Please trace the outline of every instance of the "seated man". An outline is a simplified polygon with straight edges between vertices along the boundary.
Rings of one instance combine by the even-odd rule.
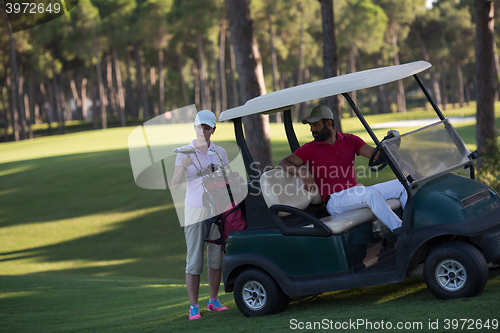
[[[393,232],[398,233],[402,223],[401,219],[395,214],[384,200],[395,198],[399,199],[404,209],[407,199],[407,194],[404,187],[397,179],[392,181],[378,184],[369,187],[359,186],[356,180],[354,167],[355,155],[370,158],[374,148],[366,144],[362,139],[355,135],[335,131],[332,111],[326,106],[320,105],[313,109],[310,116],[301,121],[305,124],[309,124],[314,140],[301,146],[292,154],[279,161],[277,167],[285,170],[291,174],[299,175],[303,182],[306,190],[312,190],[314,186],[319,186],[319,191],[326,205],[328,212],[332,215],[359,208],[369,207],[377,218]]]

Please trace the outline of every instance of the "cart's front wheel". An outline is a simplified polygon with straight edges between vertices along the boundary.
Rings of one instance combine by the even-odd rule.
[[[283,311],[287,307],[289,298],[283,292],[278,284],[267,274],[262,271],[255,269],[250,269],[241,273],[238,277],[235,283],[234,294],[236,304],[241,312],[247,317],[262,316],[273,314]]]
[[[465,297],[472,297],[478,295],[484,288],[486,284],[488,276],[488,270],[486,262],[480,251],[470,244],[461,242],[455,242],[442,245],[435,249],[427,258],[424,265],[424,279],[429,289],[437,298],[444,299],[451,299]]]

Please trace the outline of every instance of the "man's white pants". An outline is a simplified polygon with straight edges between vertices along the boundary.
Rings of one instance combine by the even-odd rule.
[[[377,218],[383,223],[392,231],[402,225],[402,221],[392,210],[385,201],[389,199],[399,199],[403,208],[405,207],[407,200],[407,194],[403,185],[397,179],[390,181],[377,184],[369,187],[357,186],[338,192],[331,194],[327,206],[328,212],[332,215],[339,214],[346,211],[362,208],[369,207]]]

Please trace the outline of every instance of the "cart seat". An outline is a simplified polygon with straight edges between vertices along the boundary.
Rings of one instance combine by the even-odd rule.
[[[265,201],[268,207],[270,207],[275,204],[288,205],[302,210],[306,208],[311,204],[316,204],[323,203],[319,191],[313,192],[306,191],[303,186],[303,183],[299,176],[292,175],[282,169],[273,169],[262,174],[260,180],[261,189]],[[338,234],[371,220],[376,217],[369,208],[362,208],[349,211],[331,216],[327,216],[320,219],[325,225],[331,229],[333,234]],[[397,199],[390,199],[386,201],[390,208],[394,210],[401,208],[401,202]],[[283,212],[277,214],[282,217],[290,214]],[[310,228],[314,226],[310,224],[303,227]]]
[[[330,228],[333,234],[337,234],[342,233],[354,227],[364,223],[371,220],[375,218],[375,216],[372,211],[368,208],[361,208],[353,210],[344,212],[343,213],[325,217],[320,219],[328,228]],[[399,199],[387,199],[386,202],[392,210],[400,209],[401,205]],[[304,227],[310,228],[314,226],[310,224]]]
[[[273,169],[262,174],[260,180],[260,185],[264,199],[268,207],[270,207],[275,204],[291,206],[302,210],[308,207],[310,203],[317,204],[323,203],[319,191],[312,192],[304,190],[303,182],[299,176],[289,174],[289,173],[282,169]],[[287,216],[289,213],[279,211],[278,216]]]

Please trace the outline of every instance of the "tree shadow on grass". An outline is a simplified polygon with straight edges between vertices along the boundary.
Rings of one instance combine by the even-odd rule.
[[[62,267],[72,266],[68,262],[75,261],[75,266],[91,266],[78,268],[46,270],[42,273],[73,274],[117,275],[182,278],[184,274],[185,245],[183,231],[179,223],[169,190],[145,190],[136,186],[130,165],[128,149],[103,152],[71,155],[0,164],[0,228],[61,221],[85,217],[89,216],[99,218],[98,214],[120,214],[131,212],[128,219],[107,224],[104,231],[77,238],[41,247],[15,246],[23,250],[0,251],[0,262],[28,259],[29,263],[62,263]],[[95,225],[89,223],[88,229]],[[41,233],[40,238],[47,237]],[[136,215],[132,214],[136,211],[140,212]],[[84,225],[79,227],[88,228]]]
[[[70,277],[53,276],[41,277],[25,276],[21,277],[5,276],[0,276],[0,293],[7,295],[0,306],[0,315],[2,319],[2,329],[8,332],[65,332],[69,331],[78,332],[96,331],[101,332],[114,332],[118,331],[139,332],[158,330],[165,326],[165,317],[169,318],[174,313],[180,312],[181,308],[185,314],[189,305],[186,295],[185,288],[176,281],[149,279],[121,278],[109,278],[74,276]],[[208,288],[203,286],[201,290],[206,293]]]
[[[113,224],[112,228],[106,231],[45,246],[33,247],[18,251],[0,253],[0,262],[17,261],[28,259],[29,265],[40,265],[40,271],[33,274],[61,274],[125,276],[171,278],[180,279],[184,278],[185,256],[185,244],[183,230],[176,221],[168,221],[168,216],[175,215],[175,210],[171,208],[152,212],[139,217],[126,220]]]
[[[0,204],[1,214],[0,227],[31,223],[47,222],[109,212],[118,211],[122,212],[159,206],[173,203],[168,191],[154,191],[141,189],[135,185],[129,159],[128,150],[112,151],[71,155],[0,164]]]
[[[128,212],[136,210],[172,204],[172,197],[169,190],[151,190],[138,187],[135,182],[128,149],[78,154],[44,158],[0,164],[0,228],[19,224],[47,222],[110,212]],[[165,160],[166,167],[173,170],[176,157],[172,150],[179,145],[167,145],[160,148],[164,152],[171,155]],[[225,148],[231,162],[239,153],[238,147],[230,142],[221,142],[217,144]]]

